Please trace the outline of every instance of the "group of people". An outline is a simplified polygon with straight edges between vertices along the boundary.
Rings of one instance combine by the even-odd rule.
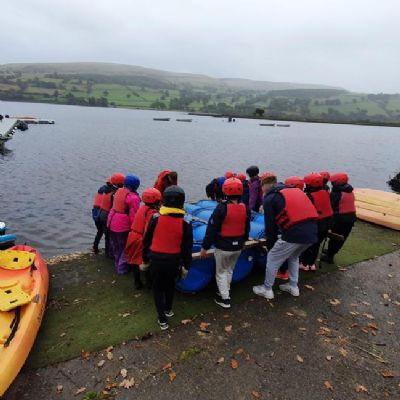
[[[327,249],[320,260],[331,263],[350,233],[356,219],[353,189],[349,183],[347,174],[341,172],[330,175],[327,171],[309,173],[304,178],[293,176],[280,183],[274,173],[266,172],[260,175],[258,166],[251,166],[246,170],[247,176],[243,173],[226,172],[224,176],[213,179],[206,187],[206,195],[218,203],[209,219],[200,254],[201,257],[208,257],[210,248],[215,247],[216,276],[217,292],[214,302],[224,308],[230,308],[230,289],[234,267],[249,237],[251,212],[263,210],[268,253],[264,284],[253,287],[254,293],[268,299],[274,299],[273,287],[276,277],[289,281],[280,285],[280,289],[299,297],[298,279],[299,269],[316,271],[316,263],[321,243],[327,238],[328,232],[332,232]],[[184,219],[185,192],[178,185],[178,174],[173,171],[163,171],[159,175],[153,187],[142,191],[142,206],[138,192],[140,179],[134,175],[113,174],[99,190],[94,199],[93,216],[97,229],[92,251],[98,254],[100,238],[105,235],[107,256],[114,258],[117,273],[123,274],[133,270],[136,289],[142,288],[141,271],[145,271],[146,281],[153,289],[159,324],[162,330],[168,329],[168,318],[173,316],[172,306],[177,276],[185,276],[191,264],[193,239],[191,224]]]

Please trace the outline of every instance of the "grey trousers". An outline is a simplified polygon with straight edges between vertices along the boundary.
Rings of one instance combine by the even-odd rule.
[[[291,286],[296,287],[298,283],[299,269],[299,257],[302,252],[308,248],[312,244],[290,243],[279,238],[273,247],[268,253],[267,258],[265,278],[264,284],[267,289],[272,289],[278,269],[286,260],[288,261],[289,283]]]
[[[216,282],[222,299],[230,299],[230,287],[232,279],[233,271],[237,261],[241,253],[241,250],[237,251],[226,251],[218,249],[215,249],[215,253],[214,253],[216,265]]]

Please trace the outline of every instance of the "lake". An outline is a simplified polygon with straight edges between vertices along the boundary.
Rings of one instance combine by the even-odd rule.
[[[16,133],[6,146],[6,152],[0,156],[1,185],[0,190],[0,219],[8,223],[9,231],[17,234],[19,243],[25,242],[39,248],[46,257],[90,249],[96,230],[90,215],[94,193],[113,172],[136,174],[142,179],[140,190],[153,184],[159,172],[164,169],[178,170],[180,184],[186,191],[188,200],[197,200],[205,197],[205,185],[214,177],[222,175],[227,169],[243,173],[250,164],[257,164],[261,171],[274,171],[281,180],[290,175],[303,175],[309,172],[325,169],[332,172],[342,170],[349,173],[353,186],[390,190],[385,182],[399,170],[400,128],[290,122],[289,128],[259,126],[259,120],[237,119],[235,123],[228,123],[226,119],[192,116],[193,123],[177,122],[175,118],[186,118],[184,113],[24,103],[0,102],[0,114],[15,116],[34,116],[55,120],[56,125],[30,125],[28,131]],[[171,122],[155,122],[152,117],[171,117]]]

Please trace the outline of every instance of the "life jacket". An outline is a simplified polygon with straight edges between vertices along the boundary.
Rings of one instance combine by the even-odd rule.
[[[220,234],[223,237],[237,237],[245,235],[245,229],[247,214],[246,206],[242,203],[234,204],[236,203],[228,203],[226,206],[227,209],[225,217],[222,224]]]
[[[112,204],[112,203],[114,192],[112,191],[108,193],[103,193],[100,208],[105,211],[108,212],[110,211]]]
[[[147,228],[148,223],[150,220],[152,216],[157,210],[146,205],[142,205],[137,212],[135,216],[134,220],[132,224],[131,230],[143,236]]]
[[[284,188],[278,191],[283,197],[285,201],[285,207],[275,218],[277,225],[283,230],[287,230],[298,223],[310,220],[316,220],[318,216],[316,209],[304,192],[297,188]]]
[[[95,198],[94,196],[93,208],[100,208],[101,204],[102,204],[102,200],[104,193],[96,193]]]
[[[120,188],[116,191],[114,196],[112,209],[116,212],[119,213],[127,214],[129,213],[129,209],[126,204],[125,201],[127,196],[130,192],[128,188],[122,187],[124,188]]]
[[[314,192],[311,192],[310,194],[312,198],[312,201],[316,209],[318,214],[318,218],[316,219],[320,220],[331,217],[333,214],[333,210],[331,205],[329,193],[326,190],[322,189]]]
[[[183,236],[183,226],[184,222],[183,218],[179,218],[168,215],[159,215],[157,223],[153,235],[152,243],[149,249],[153,252],[159,253],[174,254],[178,254],[181,252],[181,248]]]
[[[355,205],[355,197],[353,192],[342,192],[339,204],[339,214],[345,214],[354,213],[356,212]]]

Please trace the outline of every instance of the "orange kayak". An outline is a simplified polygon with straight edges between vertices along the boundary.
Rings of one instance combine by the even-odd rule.
[[[48,273],[47,266],[39,252],[30,246],[19,245],[4,251],[0,251],[0,398],[18,374],[25,362],[33,345],[42,320],[46,304],[48,289]]]

